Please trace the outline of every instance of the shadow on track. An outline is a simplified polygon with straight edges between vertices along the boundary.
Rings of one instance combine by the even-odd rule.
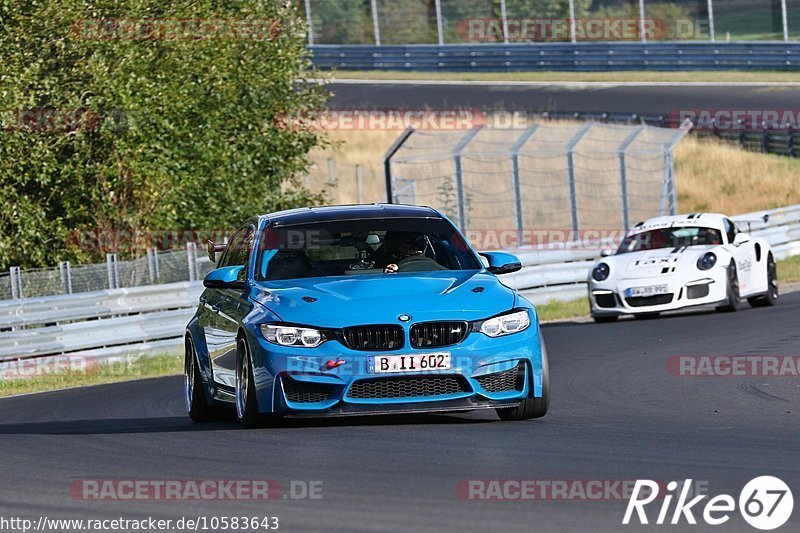
[[[0,424],[0,435],[96,435],[146,433],[168,433],[179,432],[231,430],[244,429],[233,421],[226,421],[202,423],[193,423],[186,417],[180,416],[172,417],[80,420]],[[439,414],[424,414],[422,415],[384,415],[312,419],[288,418],[279,420],[264,429],[276,429],[354,426],[443,424],[464,424],[494,422],[495,420]]]

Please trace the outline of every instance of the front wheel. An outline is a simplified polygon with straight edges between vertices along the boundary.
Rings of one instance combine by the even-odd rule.
[[[717,311],[722,312],[734,312],[738,310],[740,301],[740,297],[737,271],[735,262],[731,261],[727,271],[727,303],[716,308]]]
[[[777,266],[772,254],[768,254],[767,271],[767,292],[762,295],[748,298],[748,303],[753,307],[762,307],[775,305],[776,302],[779,296],[777,270]]]
[[[549,407],[549,368],[547,354],[543,338],[541,342],[542,356],[542,397],[525,398],[518,406],[509,408],[500,408],[496,409],[497,414],[501,420],[508,421],[516,421],[543,417],[547,414]]]
[[[258,427],[264,422],[258,410],[257,400],[249,348],[246,340],[243,335],[239,340],[237,346],[237,364],[236,369],[235,392],[236,408],[237,420],[249,429]]]

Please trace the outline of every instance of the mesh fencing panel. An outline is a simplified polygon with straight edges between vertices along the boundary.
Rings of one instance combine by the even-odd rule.
[[[682,130],[641,126],[623,126],[589,123],[582,125],[562,125],[540,124],[524,130],[480,128],[467,132],[415,132],[391,160],[393,195],[396,202],[429,205],[445,213],[464,231],[500,234],[546,230],[574,232],[569,236],[576,239],[587,232],[619,232],[641,219],[675,212],[674,177],[671,154],[673,146],[686,132]]]

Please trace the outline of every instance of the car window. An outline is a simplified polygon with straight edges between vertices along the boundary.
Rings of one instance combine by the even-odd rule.
[[[675,226],[677,227],[664,228],[641,232],[627,236],[623,241],[617,253],[621,254],[631,252],[690,246],[705,246],[722,244],[722,234],[718,229],[705,227],[691,226]]]
[[[218,265],[218,268],[233,266],[247,266],[248,261],[253,245],[255,230],[253,226],[247,226],[240,229],[235,233]]]
[[[398,218],[324,222],[268,229],[259,245],[257,278],[261,280],[280,280],[317,277],[383,274],[385,267],[390,264],[398,265],[398,272],[417,272],[449,270],[479,270],[481,266],[474,253],[449,223],[442,219],[402,219]]]

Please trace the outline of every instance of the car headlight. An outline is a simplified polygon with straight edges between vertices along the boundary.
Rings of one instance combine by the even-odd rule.
[[[480,324],[480,332],[490,337],[497,337],[516,333],[524,330],[528,328],[531,322],[528,310],[520,310],[486,320]]]
[[[609,277],[610,273],[610,268],[608,264],[600,262],[602,263],[597,264],[592,271],[592,277],[595,281],[600,282],[605,281]]]
[[[716,255],[712,252],[708,252],[702,256],[698,259],[697,264],[698,269],[703,271],[711,269],[716,263],[717,259]]]
[[[323,332],[317,329],[300,327],[266,324],[261,325],[261,331],[265,339],[272,343],[284,346],[299,346],[312,348],[318,346],[327,340]]]

